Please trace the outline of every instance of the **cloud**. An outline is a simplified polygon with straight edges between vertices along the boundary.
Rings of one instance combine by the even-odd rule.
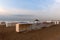
[[[13,8],[9,9],[4,8],[0,8],[0,15],[5,15],[16,14],[32,14],[32,15],[37,13],[40,12],[36,10],[32,10],[20,9]]]
[[[60,0],[55,0],[55,2],[60,3]]]
[[[50,19],[59,20],[60,18],[60,0],[54,0],[54,4],[48,8],[48,9],[45,14],[45,16],[49,18]]]
[[[42,0],[40,3],[40,0],[39,1],[35,0],[33,0],[34,2],[32,6],[32,4],[27,2],[28,6],[28,8],[27,6],[28,10],[26,9],[22,9],[12,8],[6,9],[8,8],[0,8],[0,14],[4,15],[7,14],[5,15],[9,14],[7,15],[14,14],[28,14],[37,15],[41,14],[39,15],[45,15],[42,13],[46,12],[44,13],[48,13],[48,10],[44,10],[48,4],[51,5],[49,3],[45,2],[44,4]],[[36,10],[29,10],[29,8],[34,9],[38,9]],[[42,9],[43,8],[43,10],[39,10]],[[30,6],[28,5],[31,4]],[[46,3],[47,5],[45,5]],[[36,4],[36,2],[37,2],[37,3]],[[41,4],[41,2],[42,2],[42,3]],[[24,4],[25,4],[25,3],[24,2]],[[22,5],[23,5],[23,4],[22,3]],[[34,5],[35,5],[35,6],[34,7]],[[41,6],[40,7],[40,5],[41,5]],[[25,7],[25,6],[24,5],[24,7]],[[38,6],[38,7],[37,8],[37,6]]]
[[[23,9],[12,8],[8,8],[0,7],[0,15],[11,15],[15,14],[19,15],[17,14],[29,15],[37,15],[38,17],[38,15],[43,13],[47,10],[35,10]]]

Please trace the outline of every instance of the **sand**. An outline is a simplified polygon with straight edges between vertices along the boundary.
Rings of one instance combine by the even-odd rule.
[[[48,28],[44,28],[42,29],[29,32],[25,32],[17,33],[15,31],[15,27],[10,27],[6,28],[5,26],[1,27],[3,26],[0,26],[0,40],[60,40],[60,25],[55,25],[53,26],[52,26]]]

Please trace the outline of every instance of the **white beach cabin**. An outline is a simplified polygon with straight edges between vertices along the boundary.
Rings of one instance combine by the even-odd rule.
[[[16,26],[16,32],[18,32],[29,31],[31,30],[32,24],[24,24],[26,23],[20,24],[22,23],[17,23]]]
[[[6,22],[6,27],[15,27],[17,23],[15,22],[8,22],[7,24]]]
[[[59,24],[60,22],[58,21],[54,21],[55,24]]]

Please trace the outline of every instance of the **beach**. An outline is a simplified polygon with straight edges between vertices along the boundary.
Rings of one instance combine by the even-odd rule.
[[[0,40],[60,40],[60,24],[58,25],[54,25],[50,27],[46,28],[43,28],[41,29],[28,32],[24,32],[18,33],[15,31],[15,27],[10,27],[0,26]]]

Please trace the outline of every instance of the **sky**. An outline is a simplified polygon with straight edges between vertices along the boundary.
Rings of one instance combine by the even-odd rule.
[[[35,15],[41,18],[45,18],[56,19],[60,19],[60,0],[0,0],[0,15],[15,15],[13,14],[20,15]]]

